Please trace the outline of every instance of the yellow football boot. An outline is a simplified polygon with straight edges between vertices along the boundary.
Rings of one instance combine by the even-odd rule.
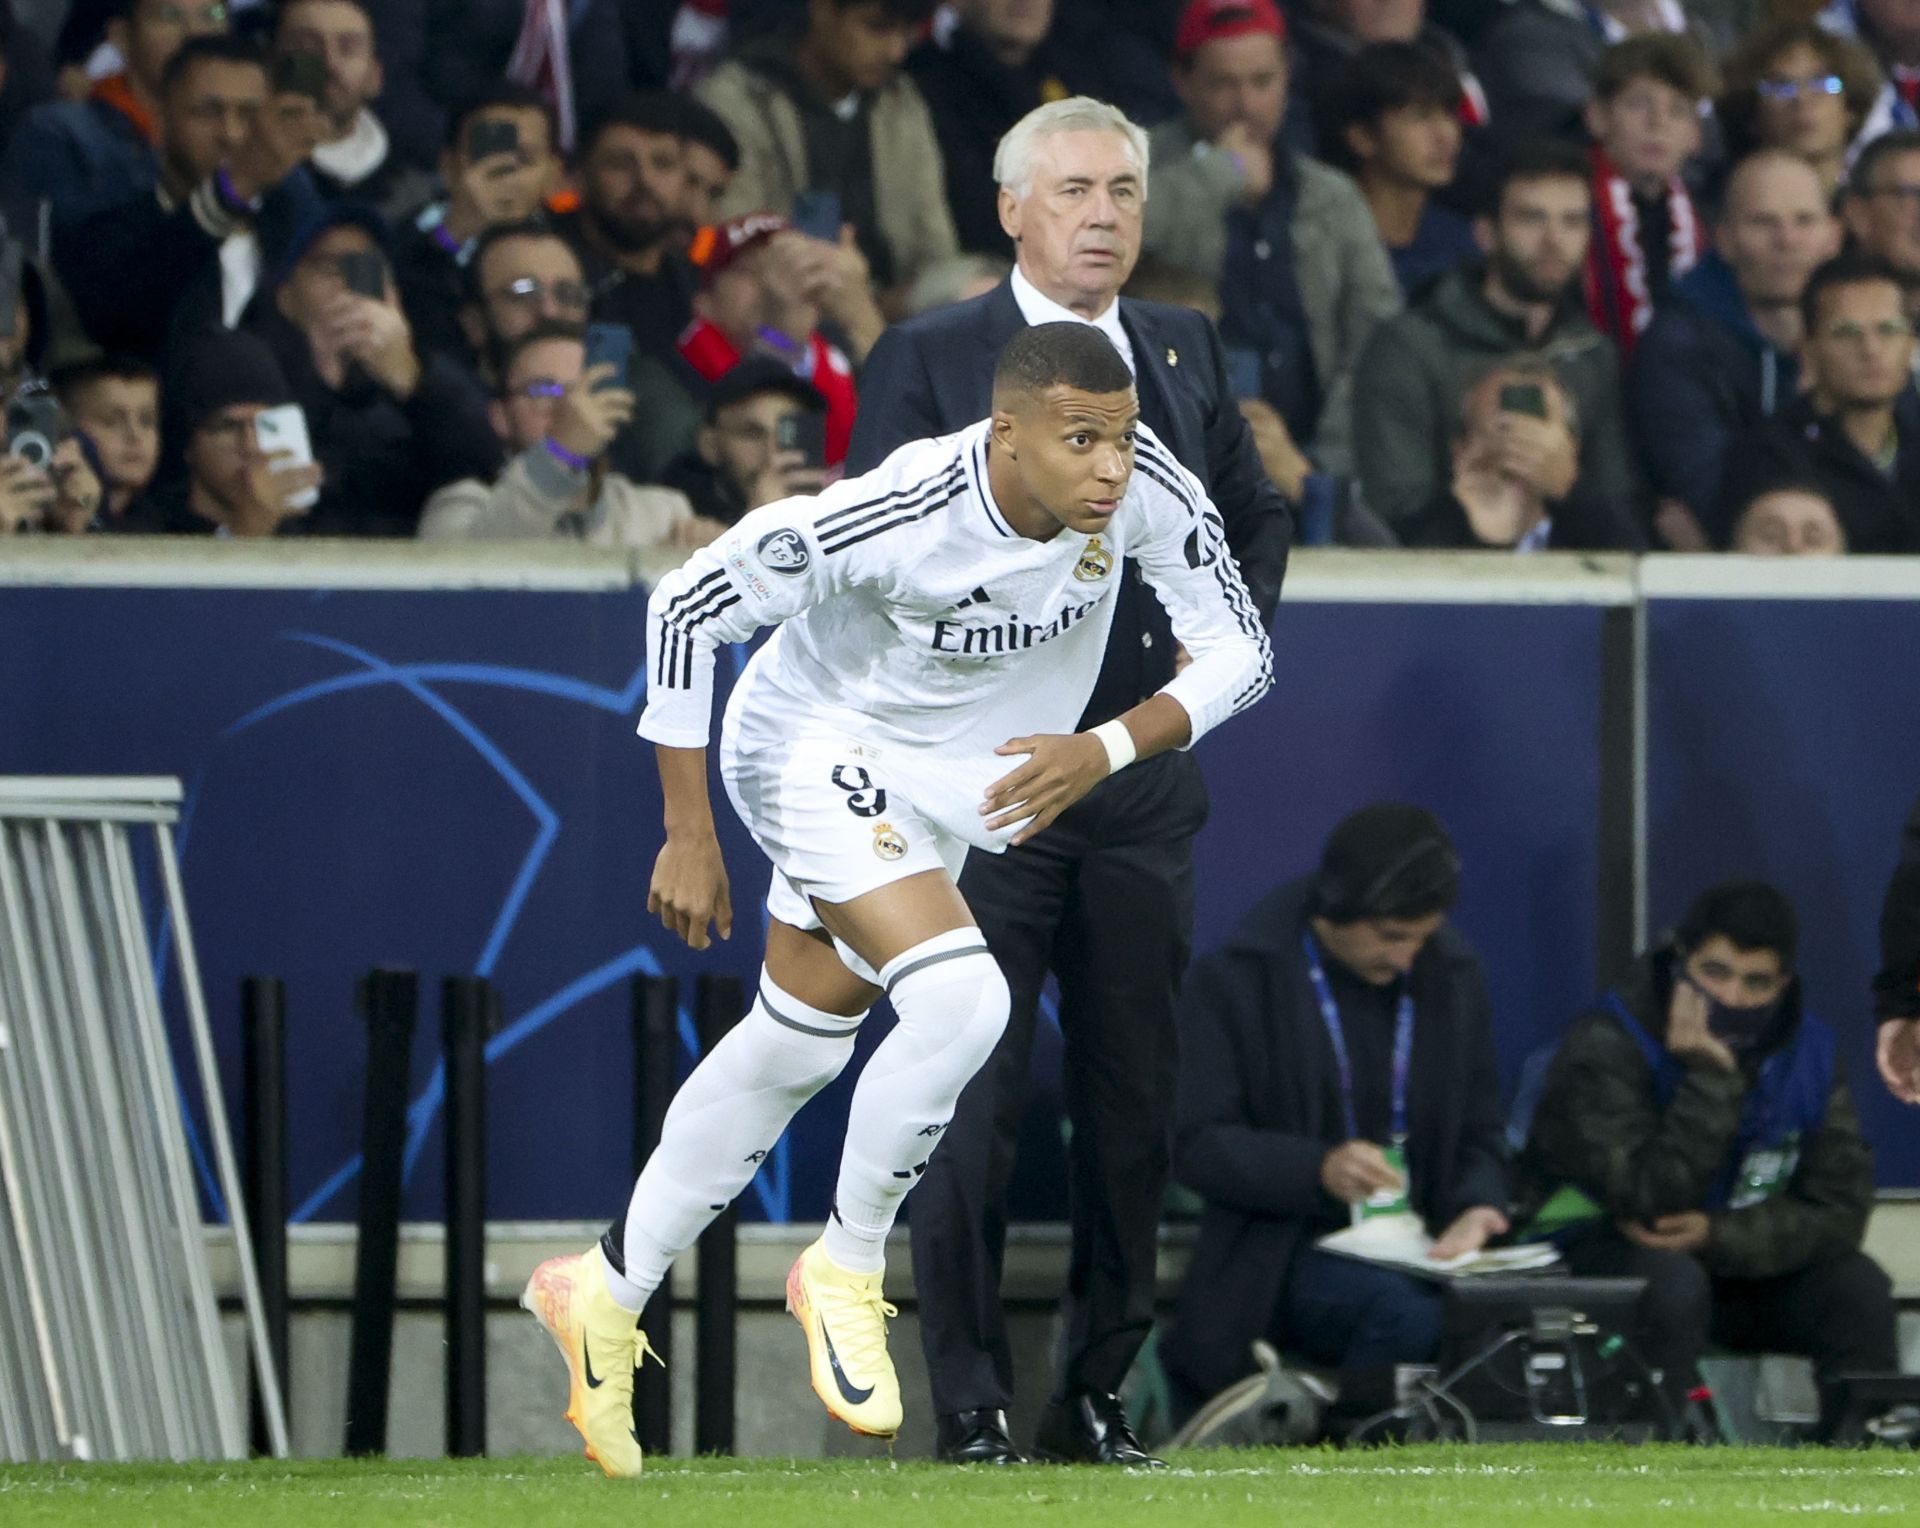
[[[902,1424],[902,1405],[898,1380],[886,1348],[886,1321],[899,1312],[882,1297],[882,1274],[851,1274],[827,1258],[821,1241],[816,1241],[794,1262],[787,1279],[787,1309],[801,1324],[808,1342],[812,1387],[831,1414],[857,1433],[891,1439]]]
[[[616,1303],[608,1289],[602,1252],[597,1244],[582,1255],[549,1259],[534,1270],[519,1303],[533,1314],[553,1339],[567,1363],[571,1381],[566,1417],[585,1440],[585,1454],[610,1477],[638,1476],[642,1468],[642,1451],[636,1436],[633,1411],[634,1371],[649,1355],[659,1362],[634,1314]]]

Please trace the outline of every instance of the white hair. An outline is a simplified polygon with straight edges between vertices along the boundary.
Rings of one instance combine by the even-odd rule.
[[[1031,189],[1034,159],[1043,140],[1058,134],[1080,131],[1115,132],[1125,139],[1139,174],[1142,201],[1146,197],[1149,156],[1148,134],[1116,107],[1088,96],[1076,96],[1039,106],[1016,122],[999,141],[992,168],[997,185],[1011,190],[1018,199],[1024,199]]]

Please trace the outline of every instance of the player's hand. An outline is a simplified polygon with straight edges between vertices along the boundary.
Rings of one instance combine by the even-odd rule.
[[[1674,981],[1670,1005],[1666,1047],[1669,1052],[1685,1059],[1703,1061],[1725,1072],[1737,1071],[1737,1063],[1730,1049],[1712,1033],[1709,1024],[1709,1004],[1705,992],[1681,976]]]
[[[102,486],[99,478],[88,463],[78,437],[69,437],[56,448],[49,465],[49,472],[56,489],[56,498],[47,518],[47,529],[65,534],[80,534],[85,531],[99,509],[102,498]]]
[[[723,941],[731,937],[732,917],[728,880],[718,840],[711,833],[694,836],[668,836],[656,861],[648,897],[648,910],[658,916],[668,929],[695,950],[708,949],[710,923]]]
[[[1506,1234],[1510,1228],[1509,1220],[1501,1211],[1490,1206],[1477,1206],[1462,1213],[1434,1244],[1428,1255],[1433,1261],[1444,1261],[1481,1251],[1493,1237]]]
[[[322,343],[336,358],[343,381],[346,360],[357,361],[377,384],[401,401],[409,400],[419,385],[423,369],[412,341],[411,329],[399,305],[397,295],[390,281],[385,297],[377,299],[342,290],[326,300],[314,324],[313,339],[317,352]]]
[[[620,386],[595,387],[613,377],[616,369],[611,363],[600,363],[590,367],[566,389],[554,410],[550,435],[555,443],[573,455],[592,458],[599,457],[634,416],[637,401],[632,391]]]
[[[319,463],[298,465],[292,452],[276,452],[270,456],[251,451],[239,494],[231,512],[231,531],[237,536],[273,536],[284,521],[308,514],[313,507],[292,502],[322,485],[323,469]]]
[[[1336,1199],[1349,1204],[1361,1203],[1377,1192],[1401,1190],[1405,1185],[1402,1176],[1389,1162],[1381,1148],[1371,1142],[1357,1139],[1345,1143],[1328,1152],[1321,1164],[1320,1179],[1327,1192]]]
[[[1618,1223],[1618,1230],[1630,1241],[1643,1248],[1684,1253],[1693,1253],[1705,1248],[1710,1238],[1710,1222],[1706,1213],[1694,1211],[1664,1216],[1647,1225],[1631,1221]]]
[[[1241,199],[1249,205],[1256,205],[1264,199],[1273,186],[1275,166],[1271,143],[1265,142],[1245,123],[1233,122],[1215,140],[1215,148],[1237,156],[1243,168],[1244,180]]]
[[[1883,1082],[1895,1098],[1910,1105],[1920,1105],[1920,1018],[1896,1018],[1883,1021],[1878,1028],[1876,1060]]]
[[[1538,495],[1549,500],[1560,500],[1572,491],[1578,475],[1578,448],[1571,433],[1564,424],[1503,410],[1494,421],[1500,469]]]
[[[992,784],[980,809],[990,831],[998,831],[1026,818],[1032,818],[1011,841],[1021,845],[1052,824],[1062,812],[1088,794],[1110,772],[1106,746],[1089,732],[1064,735],[1045,735],[1013,739],[994,750],[1001,756],[1027,755],[1027,762]]]

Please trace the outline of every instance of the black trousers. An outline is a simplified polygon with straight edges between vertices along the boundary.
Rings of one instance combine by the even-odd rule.
[[[1864,1251],[1822,1261],[1770,1278],[1746,1279],[1712,1275],[1696,1257],[1677,1252],[1640,1248],[1608,1225],[1588,1229],[1568,1247],[1567,1262],[1576,1275],[1647,1278],[1640,1306],[1639,1347],[1649,1364],[1666,1372],[1669,1388],[1678,1395],[1698,1383],[1697,1362],[1709,1340],[1734,1351],[1796,1354],[1812,1360],[1822,1393],[1823,1425],[1831,1423],[1832,1378],[1850,1372],[1890,1373],[1898,1369],[1896,1311],[1889,1276]]]
[[[1014,1368],[999,1290],[1007,1228],[1006,1196],[1021,1123],[1040,992],[1049,970],[1059,979],[1065,1104],[1072,1131],[1068,1151],[1071,1254],[1054,1396],[1117,1390],[1152,1325],[1158,1223],[1170,1168],[1169,1132],[1177,1048],[1174,997],[1189,957],[1193,909],[1192,838],[1206,819],[1206,791],[1191,756],[1175,752],[1138,764],[1105,782],[1031,843],[1001,855],[970,855],[960,886],[1012,988],[1011,1022],[995,1053],[962,1093],[953,1120],[910,1199],[910,1225],[921,1328],[936,1414],[1011,1404]]]

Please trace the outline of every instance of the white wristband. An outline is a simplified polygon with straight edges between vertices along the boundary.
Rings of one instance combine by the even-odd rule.
[[[1110,776],[1134,762],[1137,756],[1137,747],[1130,731],[1121,719],[1116,718],[1091,729],[1091,735],[1100,740],[1108,756]]]

